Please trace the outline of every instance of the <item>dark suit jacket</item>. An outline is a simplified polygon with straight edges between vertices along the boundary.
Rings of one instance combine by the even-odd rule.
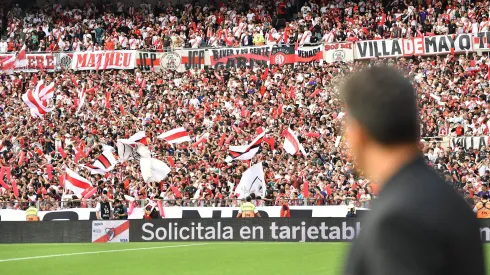
[[[434,171],[425,164],[421,156],[403,168],[385,184],[379,194],[379,199],[374,201],[372,209],[364,218],[361,232],[352,247],[345,266],[345,275],[411,275],[454,274],[460,275],[465,274],[484,275],[484,264],[482,246],[480,239],[479,224],[475,215],[470,208],[451,186],[443,181]]]

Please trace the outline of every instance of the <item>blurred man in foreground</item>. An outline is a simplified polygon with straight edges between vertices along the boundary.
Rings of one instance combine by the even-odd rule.
[[[377,182],[381,190],[379,196],[362,224],[362,230],[352,248],[345,269],[345,275],[371,274],[376,275],[402,275],[461,274],[484,275],[483,254],[478,222],[472,211],[454,190],[426,165],[418,148],[420,127],[415,92],[410,82],[393,69],[386,67],[373,67],[353,75],[342,87],[340,92],[346,106],[346,137],[357,165],[373,181]]]

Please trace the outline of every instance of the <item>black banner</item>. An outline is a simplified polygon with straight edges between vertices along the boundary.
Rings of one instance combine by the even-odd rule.
[[[288,64],[294,64],[295,62],[295,51],[293,46],[285,46],[281,47],[275,46],[272,48],[271,61],[271,65],[275,65],[282,66]]]
[[[136,221],[131,221],[130,228],[130,242],[182,241],[258,241],[281,242],[346,242],[354,240],[361,230],[361,224],[359,220],[355,219],[336,218],[324,219],[295,219],[273,218],[268,219],[260,218],[254,219],[168,219],[149,221],[140,220]]]
[[[129,226],[130,242],[198,241],[256,241],[279,242],[349,242],[355,240],[362,228],[362,224],[359,219],[351,218],[311,218],[307,219],[267,218],[257,218],[253,219],[169,219],[147,220],[129,220]],[[46,222],[0,222],[0,243],[88,243],[92,241],[92,221],[50,221]],[[490,219],[481,219],[480,231],[482,242],[490,244]]]
[[[210,50],[210,61],[211,65],[215,68],[240,68],[248,66],[253,67],[258,65],[263,66],[268,66],[270,62],[271,46],[259,46],[255,47],[229,48],[220,49],[216,49]]]

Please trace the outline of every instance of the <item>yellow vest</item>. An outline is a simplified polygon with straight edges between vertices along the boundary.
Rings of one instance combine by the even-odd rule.
[[[255,205],[250,202],[246,202],[241,205],[242,218],[251,218],[255,217]]]
[[[26,211],[26,217],[35,216],[37,216],[38,212],[37,208],[36,208],[33,206],[29,207]]]

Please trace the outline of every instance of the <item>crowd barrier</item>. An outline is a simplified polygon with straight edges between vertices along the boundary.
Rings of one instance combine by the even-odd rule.
[[[24,67],[15,67],[19,71],[53,71],[70,69],[75,70],[138,69],[145,71],[171,70],[181,72],[192,70],[200,70],[208,67],[217,68],[243,67],[248,65],[253,66],[254,64],[283,66],[309,62],[351,62],[357,60],[377,58],[423,56],[455,53],[456,54],[476,52],[480,53],[490,51],[490,32],[483,32],[475,35],[471,34],[444,35],[417,37],[406,39],[393,39],[367,40],[352,42],[329,43],[324,45],[312,45],[296,47],[292,45],[270,45],[246,47],[201,48],[193,49],[180,49],[163,52],[154,52],[135,50],[125,50],[82,52],[30,53],[26,55],[27,63]],[[6,60],[17,53],[0,54],[0,71],[2,67],[2,60]]]
[[[351,218],[257,218],[255,219],[167,219],[112,221],[71,221],[49,222],[0,222],[0,243],[79,243],[132,242],[198,241],[256,241],[279,242],[347,242],[355,240],[362,228],[362,220]],[[490,221],[482,219],[480,230],[482,241],[486,243],[490,242]]]
[[[189,219],[214,218],[233,218],[237,216],[240,207],[163,207],[164,217],[167,218]],[[343,205],[337,206],[291,206],[291,217],[296,218],[314,218],[345,217],[348,211],[348,206]],[[53,211],[39,211],[38,215],[41,221],[57,221],[68,220],[72,221],[87,220],[96,220],[96,208],[69,208]],[[25,221],[25,211],[21,210],[7,209],[0,209],[0,221]],[[281,206],[268,206],[266,207],[256,207],[262,217],[279,217]],[[129,217],[132,220],[143,219],[144,213],[144,208],[138,207],[133,210]],[[361,216],[368,209],[362,208],[356,208],[357,214]]]

